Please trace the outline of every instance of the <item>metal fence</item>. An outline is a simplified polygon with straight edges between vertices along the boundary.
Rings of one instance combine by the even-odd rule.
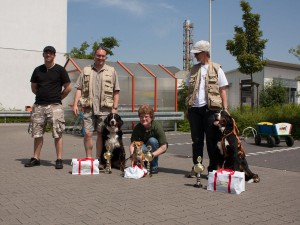
[[[164,124],[162,124],[166,130],[170,130],[170,128],[172,128],[171,130],[177,130],[177,122],[181,120],[184,120],[184,113],[182,112],[155,112],[155,120],[161,121]],[[124,122],[127,123],[127,128],[125,123],[125,128],[130,130],[132,127],[131,123],[138,122],[139,120],[138,113],[136,112],[118,112]],[[6,123],[8,117],[9,118],[16,117],[20,117],[29,118],[31,112],[27,111],[0,111],[0,118],[4,118],[4,123]],[[73,116],[72,110],[66,108],[65,113],[66,120],[72,121],[78,119]],[[67,126],[70,124],[66,124]],[[171,123],[171,127],[170,126]]]

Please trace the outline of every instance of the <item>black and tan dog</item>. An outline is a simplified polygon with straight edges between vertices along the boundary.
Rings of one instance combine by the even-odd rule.
[[[122,139],[123,133],[121,129],[122,124],[123,126],[123,121],[119,115],[115,113],[111,113],[110,112],[104,121],[105,127],[102,133],[103,143],[103,149],[101,155],[101,163],[106,166],[106,160],[104,157],[104,152],[105,154],[107,148],[111,149],[112,152],[111,165],[114,168],[120,169],[123,173],[125,166],[125,161],[126,155],[125,150]]]
[[[249,168],[246,158],[245,152],[240,140],[238,136],[239,131],[233,118],[225,111],[221,111],[215,115],[215,125],[219,126],[219,128],[222,134],[218,146],[222,155],[223,155],[224,159],[223,167],[226,169],[231,169],[237,171],[244,172],[246,181],[250,182],[254,182],[256,183],[260,181],[259,175],[253,173]]]

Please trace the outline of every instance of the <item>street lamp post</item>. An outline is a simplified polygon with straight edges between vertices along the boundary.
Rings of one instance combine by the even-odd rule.
[[[212,58],[212,40],[211,36],[212,22],[211,10],[212,6],[212,0],[209,0],[209,34],[210,50],[210,58]]]

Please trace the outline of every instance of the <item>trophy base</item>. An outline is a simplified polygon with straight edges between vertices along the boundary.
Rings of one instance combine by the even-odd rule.
[[[195,185],[194,183],[194,187],[198,188],[202,188],[204,186],[201,184],[196,183]]]
[[[149,178],[152,177],[152,174],[150,173],[148,173],[144,176]]]
[[[106,170],[105,169],[105,174],[111,174],[112,172],[112,170],[110,169]]]

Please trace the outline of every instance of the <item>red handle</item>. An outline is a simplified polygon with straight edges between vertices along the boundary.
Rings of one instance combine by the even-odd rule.
[[[92,158],[78,158],[77,161],[79,161],[78,172],[79,176],[81,173],[81,163],[82,161],[86,161],[90,160],[91,162],[91,174],[93,174],[93,163],[94,159]]]
[[[218,170],[217,173],[221,173],[226,172],[230,174],[230,175],[234,175],[235,171],[230,169],[224,169],[222,168]]]
[[[217,171],[214,176],[214,191],[216,191],[217,177],[217,173],[220,171],[221,174],[224,170],[227,172],[230,171],[234,173],[235,171],[229,169],[221,169]],[[230,173],[228,177],[228,185],[227,189],[228,193],[231,193],[231,188],[230,190],[231,184],[231,178],[232,174]]]
[[[77,161],[85,161],[89,160],[94,161],[94,158],[78,158]]]

